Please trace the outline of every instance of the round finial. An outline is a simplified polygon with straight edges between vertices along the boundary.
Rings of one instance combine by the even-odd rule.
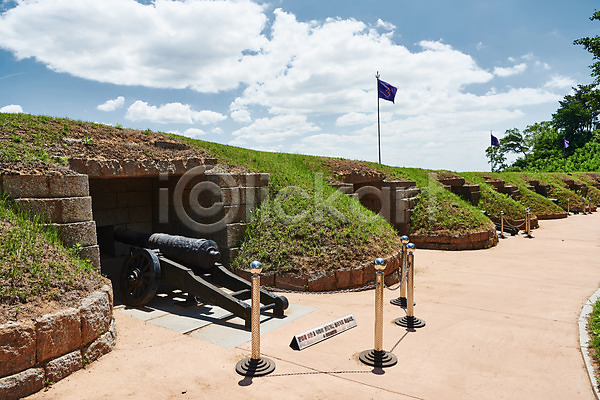
[[[375,261],[375,266],[374,268],[378,271],[386,270],[385,269],[386,263],[385,259],[381,258],[377,258]]]
[[[402,237],[401,235],[401,239],[400,237],[402,243],[405,244],[406,244],[410,241],[409,240],[408,236],[404,235]]]
[[[250,272],[255,275],[260,273],[262,270],[262,264],[258,261],[253,261],[250,265]]]
[[[414,251],[416,247],[414,244],[415,243],[408,243],[407,248],[409,254],[412,254]]]
[[[501,211],[501,215],[504,215],[504,211]]]

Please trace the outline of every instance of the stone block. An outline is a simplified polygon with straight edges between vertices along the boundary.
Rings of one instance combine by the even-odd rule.
[[[350,287],[354,286],[352,280],[352,275],[351,277],[352,270],[336,270],[335,273],[336,287],[337,289],[341,289],[350,288]]]
[[[232,248],[239,247],[245,234],[248,225],[244,223],[233,223],[227,225],[227,247]]]
[[[297,276],[289,274],[281,273],[277,273],[275,277],[275,287],[283,289],[302,291],[306,291],[308,286],[306,277]]]
[[[8,376],[0,379],[0,399],[5,400],[17,400],[39,391],[44,387],[44,368],[32,368],[19,373]]]
[[[48,362],[45,366],[46,380],[53,383],[57,382],[83,367],[81,351],[79,349]]]
[[[308,279],[308,290],[312,292],[329,291],[336,290],[336,278],[334,272],[327,272],[318,276],[313,276]]]
[[[60,224],[50,224],[60,230],[60,237],[66,247],[72,247],[77,243],[83,246],[91,246],[97,244],[96,229],[95,221],[88,221],[82,222]]]
[[[2,175],[1,185],[2,191],[14,198],[51,198],[74,197],[82,197],[89,196],[89,190],[88,177],[84,175]]]
[[[108,331],[82,349],[82,353],[83,359],[86,363],[90,363],[95,361],[103,355],[109,353],[114,347],[116,343],[116,328],[115,324],[113,320]]]
[[[35,322],[36,334],[36,358],[38,364],[57,357],[64,354],[69,353],[81,347],[81,323],[79,310],[71,308],[52,314],[46,314]]]
[[[82,303],[80,308],[81,324],[81,343],[85,345],[95,340],[109,330],[112,318],[111,307],[108,294],[104,291],[96,291],[87,297]]]
[[[100,250],[98,245],[88,246],[82,247],[78,249],[78,255],[81,259],[85,260],[89,260],[94,267],[99,271],[101,267],[100,258]]]
[[[9,322],[0,326],[0,377],[14,374],[32,367],[35,365],[36,359],[35,332],[35,328],[31,323],[17,322]]]
[[[31,198],[15,199],[16,203],[33,213],[42,216],[48,221],[58,223],[65,223],[87,221],[92,220],[92,204],[91,197],[86,197],[50,198]]]

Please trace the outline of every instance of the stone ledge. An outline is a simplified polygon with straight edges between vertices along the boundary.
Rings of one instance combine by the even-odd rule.
[[[87,175],[0,175],[1,190],[12,198],[53,198],[76,197],[84,197],[89,196],[89,187]]]
[[[417,248],[425,249],[448,250],[468,250],[483,249],[491,247],[498,243],[498,238],[495,229],[486,231],[457,236],[443,235],[411,235],[410,238],[411,242],[414,243]]]
[[[55,382],[82,368],[86,364],[94,361],[112,350],[116,341],[116,327],[112,312],[112,288],[108,284],[86,297],[78,308],[71,308],[43,316],[33,323],[28,321],[20,322],[9,322],[0,326],[0,399],[7,400],[18,399],[41,390],[47,382]]]
[[[300,276],[293,274],[267,272],[261,276],[261,285],[285,290],[314,292],[342,290],[360,287],[375,281],[375,270],[372,263],[368,263],[360,268],[347,270],[329,271],[313,276]],[[398,274],[395,273],[401,264],[401,253],[397,252],[387,257],[386,256],[385,283],[389,285],[398,282]],[[250,272],[238,269],[235,273],[245,279],[250,280]]]

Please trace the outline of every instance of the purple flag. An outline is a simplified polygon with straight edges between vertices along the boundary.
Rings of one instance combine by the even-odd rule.
[[[394,103],[395,96],[398,89],[390,84],[378,79],[378,97],[382,99],[390,101]]]
[[[563,139],[563,143],[564,141],[563,145],[565,149],[569,147],[569,141],[568,141],[565,139]]]
[[[494,146],[499,147],[500,145],[498,138],[491,134],[491,146]]]

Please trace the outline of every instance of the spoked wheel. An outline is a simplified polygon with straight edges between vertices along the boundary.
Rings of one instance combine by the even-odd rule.
[[[139,307],[143,306],[150,302],[155,295],[158,289],[161,272],[159,260],[155,253],[146,249],[134,249],[130,256],[125,262],[121,270],[119,281],[121,296],[123,303],[130,306]]]

